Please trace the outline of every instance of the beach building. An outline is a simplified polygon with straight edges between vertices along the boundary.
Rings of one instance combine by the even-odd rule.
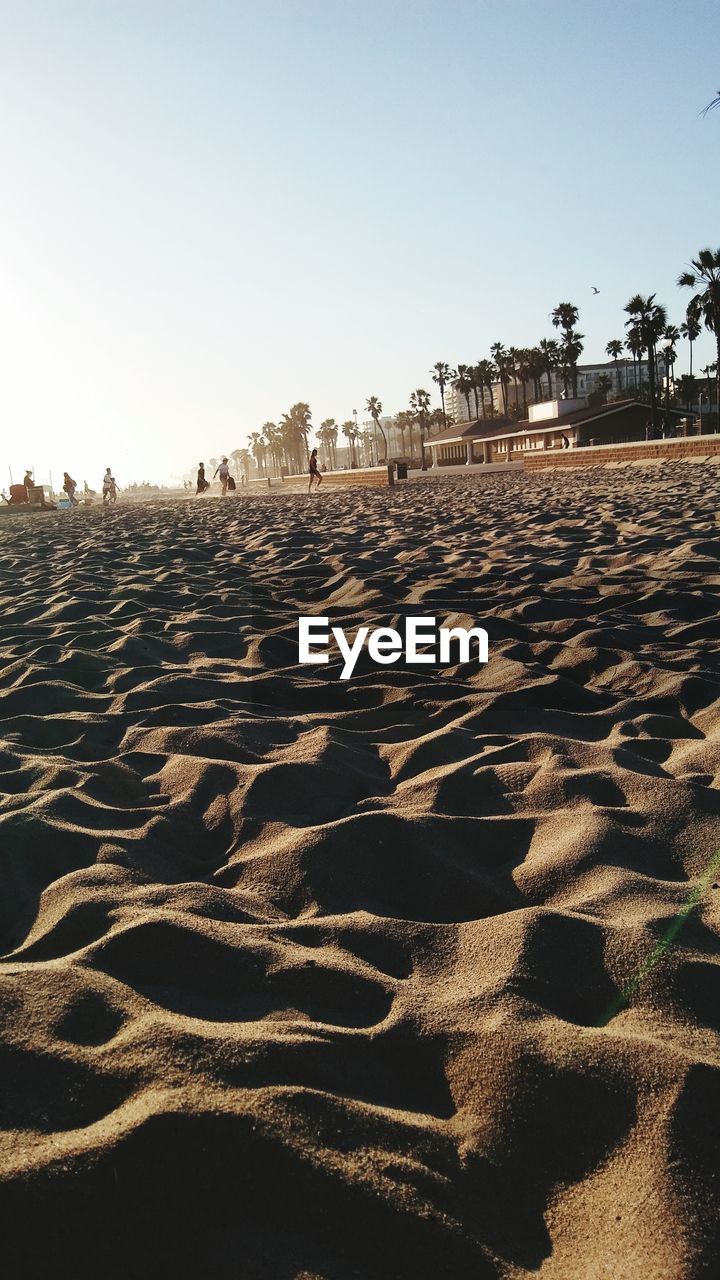
[[[589,408],[584,397],[576,400],[554,400],[530,406],[528,418],[522,421],[513,421],[501,417],[457,424],[427,440],[434,467],[515,461],[532,452],[584,447],[596,444],[620,444],[646,440],[650,418],[649,404],[632,399]],[[690,434],[694,429],[692,416],[671,409],[672,424],[679,435]]]

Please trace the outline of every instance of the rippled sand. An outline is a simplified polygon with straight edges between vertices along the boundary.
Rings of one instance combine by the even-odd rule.
[[[717,468],[687,464],[442,481],[400,489],[190,501],[2,520],[0,527],[0,1209],[12,1278],[50,1274],[347,1280],[524,1277],[672,1280],[716,1275],[720,1253],[720,871],[711,862],[720,844],[720,536]],[[396,623],[409,612],[488,626],[491,663],[446,669],[375,667],[364,657],[350,683],[338,682],[339,667],[297,667],[297,614],[329,613],[337,625]]]

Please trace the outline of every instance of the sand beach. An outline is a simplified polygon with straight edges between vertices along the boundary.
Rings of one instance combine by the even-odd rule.
[[[12,1280],[50,1275],[305,1280],[589,1280],[685,1280],[717,1274],[720,1251],[720,528],[717,466],[672,463],[411,483],[405,487],[153,502],[15,517],[0,529],[0,1208]],[[343,627],[401,625],[410,613],[488,629],[490,662],[413,669],[361,660],[346,683],[334,657],[324,669],[297,665],[297,618],[324,614]]]

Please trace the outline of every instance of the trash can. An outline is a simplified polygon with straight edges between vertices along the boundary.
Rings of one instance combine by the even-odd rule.
[[[387,464],[388,483],[392,487],[395,483],[395,467],[393,463]]]
[[[397,473],[397,480],[406,480],[408,475],[408,463],[399,461],[396,465]]]

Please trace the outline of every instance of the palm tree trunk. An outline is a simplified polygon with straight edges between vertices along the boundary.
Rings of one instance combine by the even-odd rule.
[[[656,389],[655,366],[655,353],[652,341],[648,341],[648,366],[649,388],[651,412],[651,423],[654,436],[656,429]]]
[[[476,416],[476,420],[478,420],[480,416],[479,405],[478,393],[478,389],[476,385],[473,388],[473,392],[475,404]]]
[[[464,393],[465,395],[466,402],[468,414],[468,422],[472,420],[472,414],[470,402],[470,395],[469,391]]]
[[[444,389],[444,383],[440,381],[440,388],[442,411],[443,421],[444,427],[447,427],[447,421],[445,408]]]
[[[689,376],[692,377],[693,367],[693,340],[689,338]]]

